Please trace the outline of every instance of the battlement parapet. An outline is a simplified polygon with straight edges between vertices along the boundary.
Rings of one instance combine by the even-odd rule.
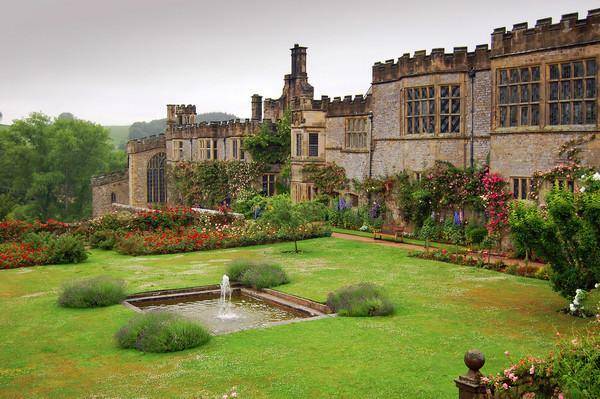
[[[102,186],[108,184],[128,180],[128,173],[127,169],[122,171],[117,171],[110,173],[102,175],[92,176],[91,181],[91,185],[94,187]]]
[[[160,134],[146,137],[138,139],[129,140],[127,144],[127,153],[137,153],[151,150],[159,148],[165,148],[165,143],[166,143],[164,134]]]
[[[334,97],[332,102],[327,97],[327,117],[359,115],[364,115],[370,112],[371,108],[371,94],[364,96],[360,94],[353,97],[350,95],[344,96],[343,99],[340,97]]]
[[[508,30],[504,27],[494,29],[492,34],[491,57],[500,57],[508,55],[557,48],[574,45],[583,45],[595,42],[600,42],[600,8],[588,11],[587,18],[579,19],[578,13],[563,14],[559,23],[553,23],[551,18],[537,19],[535,27],[529,28],[528,23],[524,22],[513,25],[512,30]]]
[[[485,70],[490,69],[490,51],[487,44],[476,45],[475,51],[469,53],[467,47],[454,47],[453,53],[446,53],[444,48],[434,48],[428,56],[425,50],[416,51],[412,57],[407,53],[403,54],[397,61],[390,59],[383,62],[376,62],[372,68],[373,74],[373,84],[394,81],[406,77],[428,74],[462,72],[467,72],[470,70]]]
[[[167,126],[166,132],[167,140],[176,139],[189,139],[206,137],[207,138],[215,138],[234,137],[254,134],[260,130],[262,123],[261,121],[246,119],[231,119],[233,120],[221,121],[202,122],[200,123],[174,126]],[[263,122],[270,123],[270,120],[265,119]]]

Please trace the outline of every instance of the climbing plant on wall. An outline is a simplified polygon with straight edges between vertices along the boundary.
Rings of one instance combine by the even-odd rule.
[[[234,199],[239,193],[251,190],[253,185],[264,170],[264,165],[258,162],[224,161],[216,160],[199,163],[185,162],[179,162],[168,172],[172,175],[173,187],[176,195],[183,204],[190,206],[197,206],[207,208],[214,208],[227,199]]]
[[[324,194],[328,196],[335,196],[339,191],[347,188],[348,182],[344,168],[333,163],[329,163],[325,165],[314,165],[310,164],[305,166],[303,169],[303,173],[305,173],[310,181],[314,182],[314,185],[320,194]]]
[[[244,149],[249,152],[254,160],[261,163],[270,164],[283,163],[289,159],[291,148],[291,115],[288,109],[284,114],[282,118],[274,124],[264,121],[258,133],[246,138],[243,145]]]

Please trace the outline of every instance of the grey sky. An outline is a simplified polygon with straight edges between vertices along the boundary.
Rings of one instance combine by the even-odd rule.
[[[199,112],[224,111],[246,118],[250,113],[250,96],[255,92],[267,97],[279,97],[284,74],[289,72],[289,49],[295,42],[308,47],[308,74],[316,95],[339,96],[364,93],[369,88],[372,64],[417,50],[468,45],[470,52],[476,44],[490,43],[490,33],[494,28],[526,21],[533,25],[536,19],[552,16],[557,21],[563,13],[577,12],[584,18],[588,9],[600,7],[599,0],[543,0],[539,1],[504,0],[501,7],[483,0],[425,1],[378,0],[374,1],[338,0],[304,1],[162,0],[0,0],[0,110],[4,115],[3,124],[34,111],[42,111],[53,116],[65,111],[104,124],[125,124],[164,117],[166,103],[195,103]]]

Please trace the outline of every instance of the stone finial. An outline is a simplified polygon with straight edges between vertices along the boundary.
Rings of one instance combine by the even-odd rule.
[[[481,377],[480,369],[484,366],[485,362],[485,357],[483,353],[478,350],[473,349],[466,352],[464,356],[464,363],[469,369],[467,376],[474,378],[472,379],[477,379]]]
[[[485,363],[485,356],[478,350],[473,349],[466,352],[464,356],[464,363],[469,369],[467,373],[455,379],[455,383],[459,390],[459,399],[483,399],[486,391],[485,386],[481,384],[480,380],[482,376],[481,372],[479,371]]]

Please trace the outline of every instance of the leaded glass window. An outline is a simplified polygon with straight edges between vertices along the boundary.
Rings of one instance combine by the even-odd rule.
[[[597,65],[595,60],[591,59],[549,65],[548,96],[549,125],[567,125],[596,124],[597,117],[596,112],[597,97],[596,86]]]
[[[408,134],[431,133],[435,132],[436,121],[435,118],[436,114],[435,91],[435,86],[425,86],[421,87],[407,88],[405,93],[406,95],[405,99],[406,131]]]
[[[525,67],[502,69],[498,70],[497,80],[498,96],[498,126],[503,127],[530,126],[539,125],[540,87],[540,66]]]
[[[460,94],[460,85],[442,85],[440,88],[440,133],[460,133],[460,117],[461,113]]]

